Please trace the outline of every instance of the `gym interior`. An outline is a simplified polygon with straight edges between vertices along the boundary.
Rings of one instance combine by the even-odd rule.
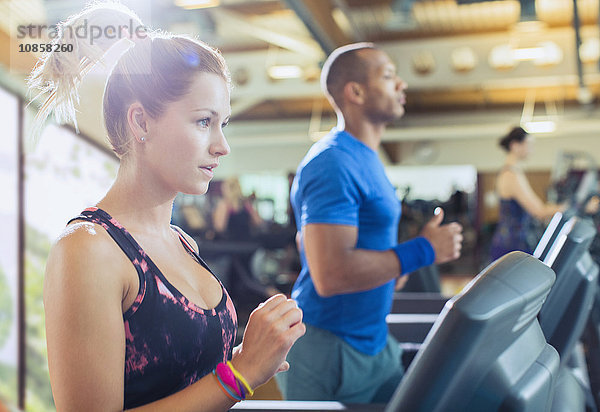
[[[460,258],[416,270],[395,296],[387,321],[390,333],[403,345],[404,377],[388,404],[359,406],[330,401],[308,403],[285,401],[274,378],[257,389],[253,397],[234,408],[251,410],[340,410],[443,411],[447,410],[600,411],[600,293],[598,283],[600,213],[584,208],[599,191],[597,174],[600,157],[600,2],[589,0],[121,0],[151,27],[197,36],[222,52],[231,73],[231,120],[224,132],[232,152],[223,157],[205,196],[178,194],[173,206],[172,222],[194,238],[204,259],[229,291],[238,312],[240,340],[252,309],[274,293],[290,295],[302,266],[296,240],[297,227],[289,197],[296,170],[308,150],[337,124],[336,114],[322,91],[319,79],[324,60],[336,47],[355,42],[372,42],[389,55],[406,87],[405,115],[388,125],[377,154],[402,206],[398,242],[416,237],[438,207],[444,209],[444,222],[460,222],[464,231]],[[76,124],[61,124],[51,117],[40,130],[33,130],[40,103],[27,89],[27,77],[43,53],[40,45],[51,42],[56,24],[84,7],[84,0],[2,0],[0,6],[0,114],[5,129],[0,140],[1,221],[0,278],[0,411],[55,411],[48,369],[43,299],[44,272],[50,247],[72,217],[101,199],[116,177],[120,161],[109,145],[101,114],[104,86],[110,70],[104,64],[93,68],[81,81]],[[529,253],[512,253],[493,263],[489,253],[499,217],[501,203],[495,183],[506,158],[498,140],[517,125],[535,138],[535,147],[523,164],[524,176],[541,201],[565,205],[560,212],[533,222],[528,235],[536,248]],[[217,212],[226,195],[237,196],[253,211],[252,221],[224,227]]]

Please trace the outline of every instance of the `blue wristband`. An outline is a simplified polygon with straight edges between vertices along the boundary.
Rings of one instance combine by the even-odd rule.
[[[401,266],[401,276],[412,272],[422,267],[433,264],[435,260],[435,252],[429,241],[424,237],[418,237],[399,244],[392,249],[396,254]]]

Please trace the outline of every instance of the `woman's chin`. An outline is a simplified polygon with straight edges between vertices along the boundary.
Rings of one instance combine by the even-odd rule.
[[[185,190],[181,190],[181,193],[189,195],[202,195],[206,194],[209,188],[209,183],[207,182],[195,186],[195,187],[186,188]]]

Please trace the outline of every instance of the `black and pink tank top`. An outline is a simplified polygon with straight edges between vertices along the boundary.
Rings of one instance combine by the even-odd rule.
[[[102,209],[94,207],[85,210],[72,220],[85,220],[102,226],[115,241],[131,261],[138,273],[140,287],[134,303],[123,315],[126,341],[125,356],[124,408],[128,409],[146,404],[178,392],[211,372],[217,364],[231,359],[237,328],[237,315],[231,299],[223,287],[223,297],[214,309],[205,310],[192,303],[173,286],[169,282],[127,230]],[[197,262],[210,271],[208,267],[177,229],[173,228],[178,234],[184,248]]]

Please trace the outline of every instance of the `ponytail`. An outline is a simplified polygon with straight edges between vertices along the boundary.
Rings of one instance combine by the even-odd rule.
[[[29,79],[30,89],[49,94],[43,103],[36,119],[36,132],[52,111],[59,122],[73,122],[77,128],[75,106],[79,101],[78,88],[82,79],[105,54],[109,50],[119,57],[109,76],[104,90],[103,103],[103,116],[109,140],[114,151],[121,158],[131,150],[131,138],[127,117],[128,108],[135,101],[139,101],[151,117],[155,118],[161,115],[168,103],[178,100],[188,93],[194,76],[200,73],[210,73],[220,76],[230,87],[230,76],[225,60],[219,51],[194,38],[155,31],[144,35],[142,40],[135,42],[135,46],[125,45],[126,51],[115,45],[120,39],[120,33],[106,33],[107,28],[132,27],[131,23],[142,28],[140,19],[126,7],[112,3],[100,3],[88,7],[59,25],[60,33],[54,44],[73,44],[73,54],[50,52],[44,55]],[[103,29],[104,37],[79,39],[74,28],[81,24]],[[136,27],[135,34],[141,36]],[[121,40],[130,43],[128,39]]]
[[[117,3],[92,3],[82,11],[57,25],[57,36],[53,39],[50,51],[46,51],[33,70],[27,80],[30,93],[35,94],[30,103],[47,94],[34,120],[34,135],[39,133],[47,118],[53,113],[57,122],[62,123],[72,123],[77,129],[76,112],[76,106],[79,102],[79,87],[83,78],[103,56],[107,50],[121,38],[120,27],[124,26],[131,27],[132,22],[137,26],[142,26],[142,22],[136,14],[124,6]],[[115,30],[103,30],[99,33],[94,32],[93,28],[111,28]],[[79,36],[83,27],[85,35],[83,38]],[[59,50],[73,50],[68,52],[63,52]]]

